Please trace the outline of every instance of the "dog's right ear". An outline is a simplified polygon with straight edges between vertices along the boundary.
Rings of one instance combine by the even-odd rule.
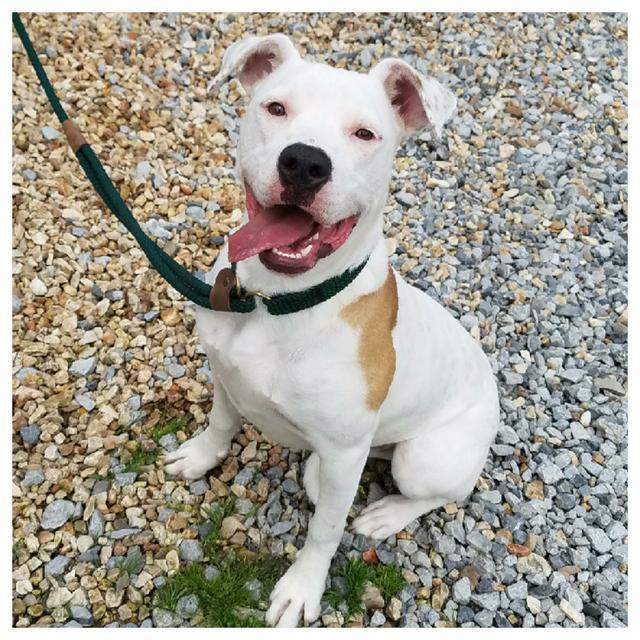
[[[208,90],[221,84],[230,76],[237,76],[244,89],[251,95],[257,83],[287,61],[300,58],[291,40],[283,34],[274,34],[261,37],[254,36],[233,44],[225,51],[220,71],[214,79],[208,84]]]

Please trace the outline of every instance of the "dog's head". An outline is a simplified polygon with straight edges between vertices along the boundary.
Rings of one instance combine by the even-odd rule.
[[[385,202],[394,154],[401,138],[431,124],[437,134],[453,113],[456,101],[452,93],[433,79],[424,77],[400,59],[385,59],[367,74],[352,72],[301,59],[289,38],[280,34],[255,37],[233,44],[225,53],[221,70],[214,83],[235,74],[251,99],[241,124],[237,161],[238,176],[244,182],[249,221],[229,239],[229,256],[235,262],[258,254],[262,263],[271,270],[292,274],[303,273],[344,245],[355,228],[379,216]]]

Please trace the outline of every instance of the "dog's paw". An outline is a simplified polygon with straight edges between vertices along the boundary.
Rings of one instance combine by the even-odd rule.
[[[192,480],[202,477],[208,471],[220,463],[226,456],[228,452],[228,444],[221,445],[214,442],[209,433],[205,431],[182,444],[178,449],[165,455],[165,471],[170,474],[180,476],[186,480]]]
[[[413,503],[408,499],[398,495],[388,495],[364,508],[358,517],[353,520],[352,529],[358,534],[381,540],[385,539],[402,530],[415,516],[413,510],[406,508]]]
[[[319,467],[320,463],[318,454],[314,452],[307,458],[303,479],[303,484],[308,497],[312,504],[317,504],[319,493]]]
[[[270,626],[285,627],[296,627],[302,614],[304,623],[309,624],[318,618],[321,609],[320,602],[324,589],[326,572],[318,571],[308,567],[304,568],[301,562],[297,560],[287,571],[276,584],[270,596],[270,606],[265,616],[266,621]]]

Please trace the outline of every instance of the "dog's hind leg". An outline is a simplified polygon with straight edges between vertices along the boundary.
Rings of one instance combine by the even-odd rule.
[[[229,399],[221,383],[214,377],[214,401],[209,417],[209,424],[206,430],[182,444],[177,450],[169,453],[165,456],[165,471],[173,475],[178,475],[187,480],[199,478],[222,461],[227,455],[232,438],[241,426],[241,417]]]
[[[423,434],[395,445],[392,461],[392,474],[401,494],[389,495],[365,507],[352,524],[353,529],[358,533],[380,539],[384,539],[403,529],[411,520],[448,503],[464,499],[472,490],[485,462],[489,447],[497,428],[498,418],[497,406],[489,405],[474,408],[447,421],[441,425],[430,426]]]

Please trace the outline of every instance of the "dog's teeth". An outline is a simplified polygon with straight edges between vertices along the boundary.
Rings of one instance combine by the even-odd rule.
[[[272,249],[273,253],[281,257],[292,259],[300,259],[308,255],[314,245],[310,244],[305,247],[299,252],[287,252],[277,248]]]
[[[319,239],[319,232],[316,232],[312,238],[312,240],[316,240]]]
[[[286,252],[274,247],[273,251],[276,255],[287,258],[293,259],[302,257],[302,253],[298,253]]]

